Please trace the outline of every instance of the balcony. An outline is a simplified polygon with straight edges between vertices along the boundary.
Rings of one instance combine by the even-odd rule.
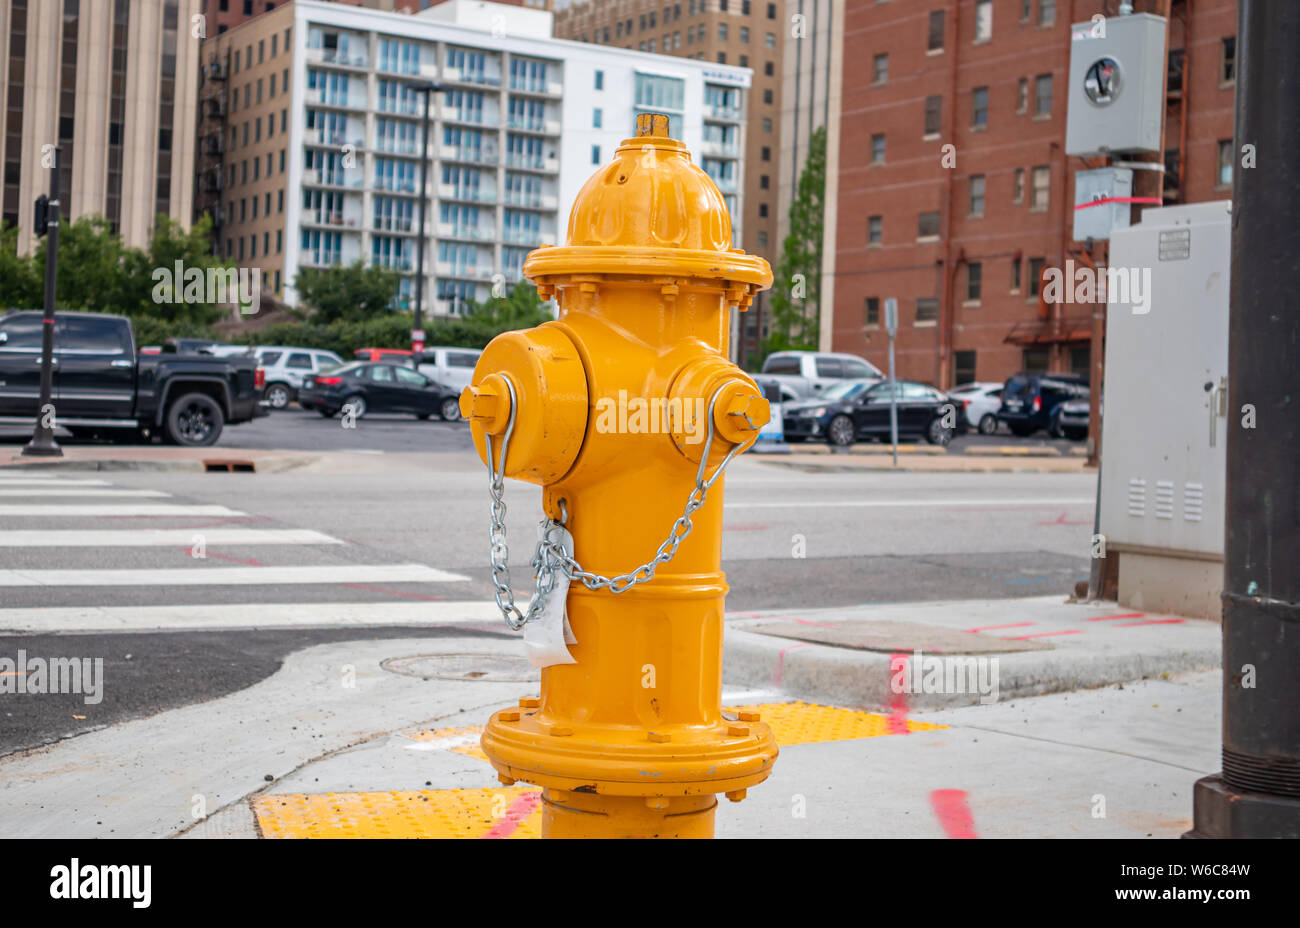
[[[345,171],[316,169],[307,169],[303,175],[303,186],[337,187],[351,189],[363,187],[363,178],[357,174],[350,174]]]
[[[706,103],[705,114],[707,118],[737,122],[743,120],[743,111],[741,107],[733,105]]]
[[[359,135],[321,129],[306,129],[303,135],[304,144],[316,147],[340,147],[349,145],[359,150],[365,146],[364,139]]]
[[[501,81],[499,74],[490,74],[485,71],[467,70],[451,67],[442,68],[440,79],[442,83],[454,83],[471,84],[477,86],[500,87]]]
[[[418,179],[412,178],[401,178],[385,176],[375,177],[372,187],[375,191],[398,193],[413,195],[417,194],[419,189]]]
[[[510,116],[507,121],[508,127],[513,130],[536,133],[552,136],[560,135],[560,124],[558,120],[548,120],[540,118],[517,116]]]
[[[540,171],[550,173],[558,173],[558,159],[554,157],[546,157],[538,155],[531,155],[516,153],[508,153],[506,157],[506,167],[513,168]]]
[[[475,241],[495,241],[497,233],[495,226],[440,223],[436,226],[438,239],[455,239]]]
[[[510,206],[544,210],[556,210],[558,203],[557,196],[515,191],[507,191],[503,201],[505,205]]]
[[[717,157],[739,157],[740,151],[738,144],[734,142],[726,142],[706,139],[701,145],[700,152],[702,156]]]
[[[383,257],[376,255],[372,255],[372,266],[392,270],[403,272],[409,272],[413,270],[413,262],[411,258],[403,256],[397,256]]]
[[[738,185],[737,181],[734,177],[728,178],[719,178],[709,174],[710,177],[721,192],[725,194],[734,194],[738,192]]]
[[[493,204],[497,202],[497,195],[495,187],[487,186],[457,186],[444,184],[437,187],[437,196],[441,199]]]
[[[369,107],[365,93],[350,93],[346,94],[320,89],[306,91],[306,102],[311,105],[342,109],[359,110],[365,110]]]
[[[457,262],[453,263],[438,261],[435,265],[435,275],[444,278],[456,278],[476,280],[483,279],[489,279],[493,273],[491,267],[481,267],[476,264],[470,264]]]
[[[355,231],[360,227],[357,218],[346,218],[340,213],[328,213],[320,210],[304,212],[301,222],[305,225]]]
[[[438,107],[438,116],[445,122],[457,122],[494,129],[500,127],[495,112],[445,106]]]
[[[345,68],[363,70],[368,69],[368,55],[358,52],[343,52],[337,49],[315,48],[308,47],[306,51],[306,59],[309,64],[322,64]]]
[[[420,157],[422,142],[418,139],[399,139],[383,136],[376,139],[375,152],[415,157]]]
[[[381,232],[408,234],[414,234],[416,230],[414,218],[399,216],[376,216],[372,225],[373,230]]]
[[[337,251],[305,251],[300,257],[300,264],[305,267],[324,268],[342,266],[343,262],[341,250]]]
[[[378,98],[376,112],[382,114],[390,114],[412,116],[423,116],[423,103],[418,97],[410,98],[396,98],[384,96]]]
[[[523,229],[515,228],[506,228],[502,234],[502,241],[508,244],[535,247],[541,244],[543,236],[540,230]]]
[[[440,157],[445,160],[450,160],[492,165],[497,163],[498,157],[495,149],[484,149],[466,146],[445,146],[440,147]]]
[[[509,90],[518,92],[556,97],[560,97],[563,92],[563,85],[557,81],[535,80],[522,77],[511,77],[509,84]]]

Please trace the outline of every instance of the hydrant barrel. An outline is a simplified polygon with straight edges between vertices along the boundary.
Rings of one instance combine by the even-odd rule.
[[[728,359],[731,310],[748,308],[755,292],[772,284],[767,261],[734,248],[726,200],[680,142],[667,136],[667,116],[639,115],[636,134],[582,187],[570,215],[567,245],[537,248],[526,260],[523,273],[560,306],[559,318],[529,331],[504,333],[487,346],[461,403],[481,455],[498,454],[508,434],[503,475],[542,485],[545,513],[573,533],[573,559],[583,570],[567,588],[566,613],[576,641],[568,649],[575,662],[543,667],[540,699],[493,714],[482,738],[483,749],[502,778],[544,787],[544,836],[711,836],[718,792],[737,800],[768,776],[778,753],[770,731],[760,720],[724,718],[721,705],[724,598],[728,588],[721,567],[723,480],[701,487],[727,459],[752,445],[771,412],[756,383]]]

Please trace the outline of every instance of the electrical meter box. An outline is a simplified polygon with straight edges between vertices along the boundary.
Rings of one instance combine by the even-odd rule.
[[[1132,169],[1111,167],[1075,173],[1075,204],[1072,235],[1074,241],[1109,240],[1112,229],[1129,227],[1130,223],[1133,176]]]
[[[1160,151],[1164,106],[1166,19],[1149,13],[1104,17],[1072,25],[1068,89],[1066,154],[1076,156]]]
[[[1100,532],[1105,540],[1108,575],[1115,557],[1118,603],[1129,608],[1204,618],[1219,618],[1225,521],[1226,452],[1229,400],[1227,393],[1231,220],[1229,200],[1145,210],[1138,224],[1113,231],[1109,251],[1100,482]]]

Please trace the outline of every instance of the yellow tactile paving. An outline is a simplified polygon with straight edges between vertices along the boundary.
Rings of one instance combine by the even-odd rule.
[[[500,837],[519,838],[540,837],[540,790],[532,787],[492,788],[305,795],[295,794],[264,796],[253,800],[253,809],[263,836],[270,838],[468,838]]]
[[[264,837],[341,838],[523,838],[540,837],[540,791],[533,787],[489,788],[330,794],[290,794],[259,797],[253,801],[253,810]],[[907,732],[941,729],[946,726],[882,714],[798,702],[726,707],[729,714],[742,710],[757,711],[771,728],[779,746],[863,739]],[[481,725],[456,728],[405,731],[400,734],[412,740],[434,744],[487,762],[478,742]]]

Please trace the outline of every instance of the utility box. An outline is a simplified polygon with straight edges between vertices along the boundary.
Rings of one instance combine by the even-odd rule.
[[[1150,14],[1134,14],[1099,18],[1094,22],[1073,24],[1068,84],[1066,154],[1082,156],[1161,151],[1164,96],[1166,19]]]
[[[1109,279],[1102,434],[1100,530],[1105,539],[1108,575],[1117,559],[1118,602],[1135,609],[1219,619],[1223,571],[1226,450],[1229,402],[1227,398],[1231,201],[1215,202],[1146,210],[1138,224],[1113,232],[1107,275],[1126,274],[1129,287]]]
[[[1108,240],[1113,229],[1127,227],[1130,223],[1133,176],[1132,168],[1110,168],[1075,172],[1075,200],[1072,237],[1074,241]]]

